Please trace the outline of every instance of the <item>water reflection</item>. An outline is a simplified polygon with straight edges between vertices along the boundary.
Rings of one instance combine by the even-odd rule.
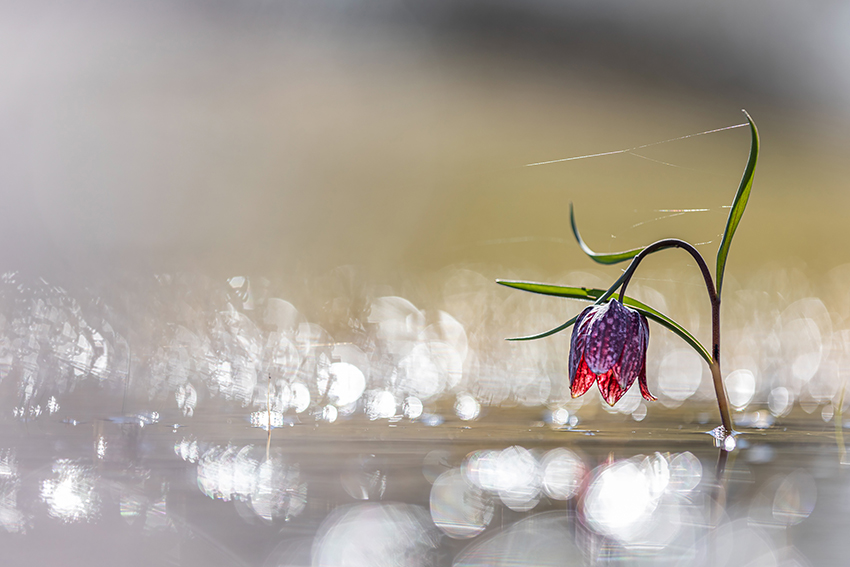
[[[15,534],[24,533],[27,526],[27,520],[19,507],[18,500],[21,485],[21,481],[18,471],[18,463],[15,451],[3,448],[0,452],[0,523],[7,532]]]
[[[817,490],[815,482],[811,475],[806,470],[802,470],[792,473],[783,479],[776,491],[773,503],[772,513],[775,520],[785,525],[794,525],[798,524],[808,517],[814,510],[817,497]]]
[[[340,481],[347,494],[352,498],[358,500],[381,500],[387,488],[387,478],[386,467],[383,459],[371,454],[358,456],[349,460],[340,474]]]
[[[639,543],[649,534],[651,527],[649,520],[658,505],[658,491],[653,491],[651,481],[643,462],[628,460],[603,468],[593,480],[584,500],[584,519],[593,531],[627,543]]]
[[[458,539],[466,539],[474,537],[486,529],[492,520],[494,513],[494,505],[490,496],[478,487],[469,483],[458,468],[444,473],[434,481],[430,496],[430,507],[432,520],[437,527],[450,537]]]
[[[268,521],[278,518],[289,519],[298,515],[304,510],[307,499],[307,485],[301,478],[299,465],[276,455],[268,459],[263,458],[258,448],[251,444],[240,448],[232,446],[225,447],[215,446],[207,450],[199,459],[197,465],[197,483],[202,493],[211,498],[228,502],[232,500],[246,502],[257,516]]]
[[[574,543],[573,532],[565,515],[555,512],[549,512],[530,516],[504,529],[500,530],[489,539],[475,543],[460,553],[453,565],[457,567],[512,566],[576,566],[585,564],[584,555]]]
[[[648,376],[651,390],[659,392],[661,404],[647,404],[628,394],[613,410],[594,400],[570,401],[565,377],[568,341],[556,338],[531,345],[504,344],[501,339],[524,327],[532,328],[549,320],[550,298],[525,301],[497,294],[491,283],[465,269],[445,273],[446,283],[459,281],[499,305],[500,319],[492,319],[492,308],[479,313],[450,294],[429,300],[430,308],[422,309],[401,296],[379,296],[371,299],[361,319],[351,319],[337,341],[319,322],[311,321],[289,301],[272,295],[268,285],[253,290],[250,305],[230,294],[234,280],[217,282],[197,276],[165,275],[107,298],[76,292],[9,272],[0,283],[0,298],[5,306],[0,327],[0,379],[12,396],[4,397],[9,416],[28,421],[54,416],[85,422],[89,410],[74,393],[82,383],[114,408],[143,404],[147,413],[158,412],[174,423],[193,419],[199,412],[245,411],[245,418],[258,428],[279,428],[298,419],[328,424],[363,417],[373,420],[403,420],[437,424],[448,419],[479,420],[493,407],[522,407],[538,411],[539,418],[555,425],[576,427],[582,419],[602,412],[629,415],[636,421],[651,420],[659,408],[711,402],[711,386],[700,361],[664,329],[652,334]],[[790,415],[798,408],[810,414],[816,409],[826,422],[850,406],[845,384],[850,345],[845,318],[826,309],[823,298],[799,297],[784,290],[767,290],[743,288],[731,300],[724,319],[729,355],[725,359],[726,383],[738,427],[770,427],[772,420]],[[665,294],[668,283],[663,277],[641,282],[638,291],[681,311],[676,294]],[[751,284],[759,287],[771,275],[759,275]]]
[[[7,272],[0,283],[0,386],[8,395],[0,401],[0,424],[49,442],[47,462],[11,446],[0,451],[0,526],[18,537],[73,524],[100,530],[114,518],[143,537],[187,537],[199,520],[189,518],[197,506],[209,506],[201,516],[252,529],[298,529],[268,552],[269,561],[307,565],[414,564],[654,564],[732,565],[744,560],[760,565],[813,564],[828,551],[798,548],[782,538],[799,530],[834,530],[819,517],[821,484],[842,491],[847,368],[850,352],[848,318],[829,311],[821,298],[741,287],[726,318],[730,354],[723,364],[740,444],[730,461],[715,462],[704,433],[715,421],[710,385],[701,364],[669,334],[654,332],[648,381],[662,403],[646,404],[632,391],[613,409],[593,398],[571,400],[565,373],[567,339],[513,346],[500,340],[523,325],[549,322],[549,301],[501,298],[484,276],[466,269],[447,272],[446,280],[472,293],[459,302],[456,288],[420,307],[399,295],[375,295],[344,326],[274,295],[269,285],[251,286],[251,277],[218,281],[197,276],[163,275],[105,298]],[[821,456],[838,453],[827,468],[803,468],[781,436],[800,422],[818,439]],[[676,295],[663,293],[667,279],[636,290],[676,310]],[[476,303],[480,293],[499,310]],[[771,306],[751,317],[755,305]],[[628,451],[633,442],[648,446]]]
[[[100,496],[97,491],[97,478],[91,466],[65,459],[60,459],[53,464],[51,476],[42,482],[40,494],[42,500],[46,505],[50,516],[69,523],[92,521],[96,518],[100,510]]]
[[[555,500],[567,500],[576,494],[581,483],[584,479],[586,472],[584,462],[571,450],[564,448],[557,448],[547,452],[540,463],[543,470],[542,486],[547,496]]]
[[[136,426],[141,433],[140,446],[172,440],[170,465],[143,469],[126,460],[102,462],[94,452],[89,459],[54,459],[42,467],[30,457],[23,464],[16,449],[0,449],[0,521],[7,532],[21,537],[47,529],[81,523],[97,533],[108,528],[147,538],[189,538],[217,522],[232,532],[205,546],[250,561],[254,529],[269,543],[267,559],[277,565],[606,565],[611,563],[691,565],[755,565],[818,564],[818,557],[830,556],[831,548],[798,550],[794,543],[797,530],[835,530],[836,503],[819,501],[821,490],[845,490],[843,470],[836,459],[802,465],[790,445],[748,442],[745,434],[736,453],[708,452],[705,444],[690,440],[697,449],[639,454],[625,452],[623,442],[575,443],[586,436],[575,434],[567,446],[513,445],[497,448],[477,448],[460,455],[456,445],[436,450],[432,441],[408,444],[409,454],[386,451],[350,454],[364,443],[321,442],[315,450],[277,444],[267,459],[263,445],[209,444],[179,430]],[[119,453],[131,437],[113,437]]]
[[[313,564],[330,567],[375,567],[409,565],[425,567],[438,565],[438,548],[439,538],[426,510],[418,506],[402,504],[369,504],[337,509],[322,523],[314,540],[312,552]]]
[[[0,186],[4,187],[0,290],[0,563],[12,565],[526,565],[840,565],[846,562],[842,529],[850,501],[844,433],[850,401],[850,265],[840,243],[846,241],[846,103],[822,127],[825,99],[847,100],[847,8],[839,3],[783,3],[768,10],[717,4],[692,22],[688,8],[640,1],[625,12],[594,2],[94,2],[7,3],[1,9]],[[740,129],[644,148],[651,153],[570,162],[569,167],[521,169],[513,165],[663,140],[735,122],[741,91],[725,99],[728,85],[740,86],[766,134],[762,179],[735,247],[723,308],[724,364],[740,445],[721,468],[707,434],[718,422],[706,369],[677,337],[654,325],[646,374],[659,403],[646,403],[633,389],[612,409],[594,393],[572,401],[567,376],[568,334],[533,343],[509,344],[503,338],[554,327],[584,305],[498,289],[496,275],[604,288],[618,271],[579,258],[564,218],[569,199],[587,214],[587,240],[605,250],[626,249],[662,232],[693,238],[711,253],[740,171]],[[633,294],[685,323],[704,343],[709,327],[698,274],[667,270],[661,256],[632,282]],[[818,115],[797,114],[789,92],[799,90]],[[699,214],[682,214],[662,207],[699,207]],[[794,267],[792,255],[805,258],[812,268]],[[617,70],[641,76],[638,85]]]

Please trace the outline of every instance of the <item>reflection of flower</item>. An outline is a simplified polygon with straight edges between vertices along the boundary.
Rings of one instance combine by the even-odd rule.
[[[613,406],[625,393],[638,377],[642,396],[648,400],[656,399],[649,393],[646,383],[646,354],[649,335],[648,323],[644,315],[613,299],[606,304],[589,306],[578,316],[572,334],[569,363],[571,393],[574,398],[585,393],[596,380],[606,403]]]

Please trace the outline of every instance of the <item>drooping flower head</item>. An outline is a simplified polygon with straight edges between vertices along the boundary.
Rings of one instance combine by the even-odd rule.
[[[648,391],[646,380],[646,354],[649,336],[649,327],[645,316],[641,313],[623,305],[615,298],[604,304],[590,306],[581,312],[573,328],[569,360],[571,393],[573,398],[581,396],[596,382],[605,401],[612,406],[624,395],[637,378],[642,396],[648,400],[656,400]]]

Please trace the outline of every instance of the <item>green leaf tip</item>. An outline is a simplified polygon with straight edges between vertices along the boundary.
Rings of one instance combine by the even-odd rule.
[[[717,294],[720,296],[725,268],[731,242],[746,207],[752,187],[756,165],[759,153],[760,143],[758,130],[752,118],[746,110],[742,110],[746,117],[750,127],[751,137],[751,145],[748,159],[739,187],[732,204],[727,222],[717,255],[716,274],[716,282]]]
[[[524,291],[546,295],[598,302],[601,297],[604,302],[611,294],[611,290],[604,290],[592,288],[563,286],[531,282],[502,280],[497,280],[498,284]],[[713,360],[709,352],[689,331],[669,317],[639,300],[627,296],[623,298],[623,304],[640,312],[648,318],[660,324],[680,337],[696,351],[708,364],[712,364]],[[561,331],[574,324],[576,317],[555,328],[540,334],[509,339],[515,341],[532,340],[546,337]]]
[[[598,263],[608,265],[619,263],[631,259],[639,254],[644,248],[638,248],[622,252],[604,254],[595,252],[584,242],[579,233],[575,219],[573,203],[570,203],[570,220],[573,233],[581,249],[585,254]]]
[[[508,341],[526,341],[539,339],[547,337],[557,333],[566,329],[573,325],[577,321],[577,316],[572,318],[563,324],[556,327],[548,331],[534,335],[519,337],[507,338]]]

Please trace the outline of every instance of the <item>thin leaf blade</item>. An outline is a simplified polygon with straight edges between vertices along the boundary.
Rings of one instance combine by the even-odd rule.
[[[542,333],[528,336],[508,338],[507,341],[526,341],[539,339],[547,337],[557,333],[566,329],[573,325],[577,321],[577,316],[572,318],[563,324]]]
[[[629,260],[638,255],[644,249],[643,247],[621,252],[613,253],[598,253],[594,251],[583,241],[578,230],[574,214],[574,208],[571,202],[570,207],[570,220],[573,233],[582,251],[592,259],[598,263],[607,265],[611,265]]]
[[[532,282],[501,280],[496,280],[499,284],[515,289],[544,295],[577,299],[588,301],[597,301],[602,297],[610,295],[609,290],[604,290],[593,288],[562,286]],[[623,300],[624,304],[642,313],[648,318],[660,324],[677,335],[693,348],[707,363],[712,364],[712,358],[708,350],[689,332],[685,328],[663,313],[636,299],[626,296]],[[522,337],[510,340],[531,340],[546,337],[565,329],[575,323],[575,317],[566,323],[547,332],[527,337]]]
[[[721,243],[717,253],[716,276],[717,293],[720,295],[727,259],[731,242],[746,207],[751,190],[760,146],[759,134],[754,122],[748,113],[743,110],[749,124],[751,133],[751,147],[747,163],[737,192],[733,201]]]
[[[660,324],[677,335],[687,343],[710,365],[712,364],[712,357],[708,350],[689,332],[682,326],[669,317],[649,306],[635,299],[625,296],[623,303],[633,308],[642,313],[648,318]]]
[[[538,294],[561,297],[594,301],[599,297],[594,294],[599,290],[594,288],[562,286],[558,285],[523,281],[501,280],[496,280],[496,283],[508,287]]]

